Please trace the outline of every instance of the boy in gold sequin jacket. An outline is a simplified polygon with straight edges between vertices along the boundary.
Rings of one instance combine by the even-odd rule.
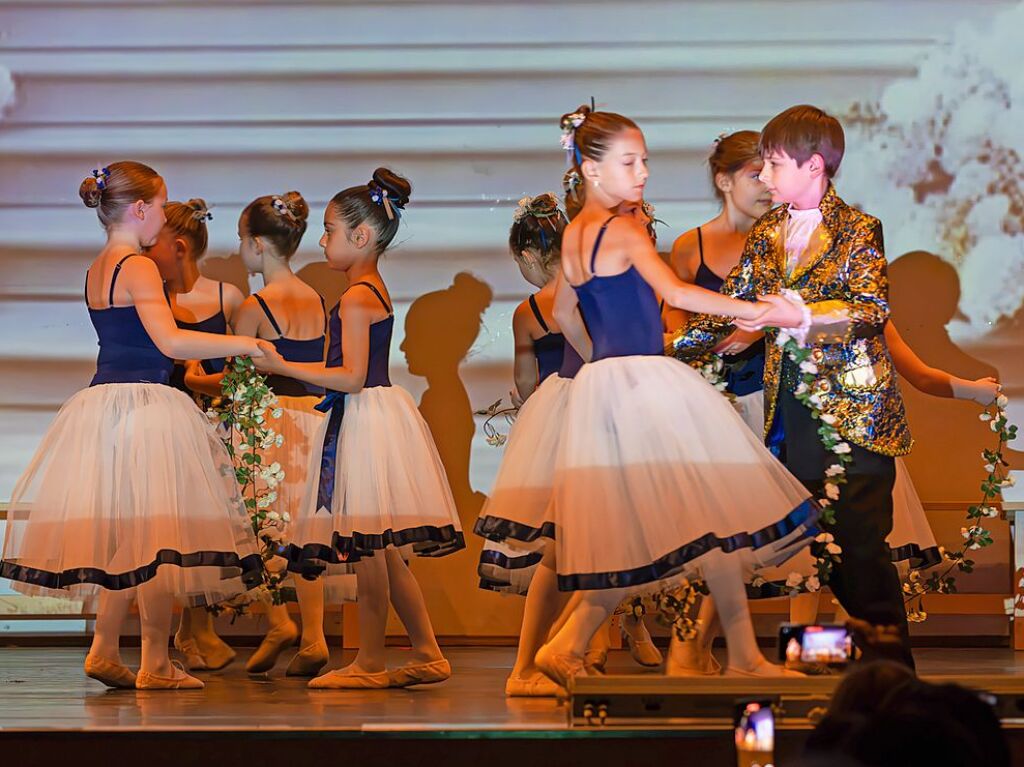
[[[901,589],[885,540],[892,527],[892,489],[895,478],[894,456],[908,454],[912,445],[901,394],[883,333],[889,314],[887,272],[880,221],[843,203],[831,183],[841,163],[846,140],[838,120],[815,107],[798,105],[773,118],[761,132],[761,149],[765,162],[761,177],[779,205],[763,216],[750,231],[741,260],[722,286],[722,293],[752,300],[788,289],[798,292],[809,310],[811,323],[807,341],[818,368],[820,410],[834,417],[837,430],[851,446],[852,463],[835,509],[835,523],[830,529],[843,552],[829,583],[849,615],[877,624],[898,626],[902,641],[901,660],[913,666]],[[825,472],[835,460],[818,439],[817,422],[792,393],[799,383],[799,372],[774,342],[778,328],[801,325],[792,305],[779,301],[776,312],[762,317],[757,326],[705,316],[694,317],[673,339],[669,351],[683,361],[729,345],[732,331],[766,328],[767,339],[764,384],[767,442],[783,463],[817,498],[823,498]]]
[[[912,445],[901,394],[882,331],[889,316],[888,291],[881,222],[843,203],[830,183],[820,205],[822,220],[815,253],[788,275],[783,240],[789,211],[786,205],[776,207],[761,218],[751,230],[739,265],[729,275],[720,291],[734,297],[747,298],[778,293],[783,287],[798,291],[811,311],[812,323],[807,342],[813,345],[812,356],[824,378],[819,394],[823,411],[837,417],[836,427],[845,440],[885,456],[900,456],[909,453]],[[718,346],[735,328],[726,318],[703,315],[690,320],[673,342],[673,354],[684,361]],[[773,421],[781,385],[795,386],[794,371],[787,368],[784,382],[783,350],[773,343],[777,330],[768,327],[764,382],[766,429]]]

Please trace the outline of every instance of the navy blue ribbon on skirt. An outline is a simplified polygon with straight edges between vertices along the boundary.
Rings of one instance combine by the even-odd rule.
[[[323,507],[330,514],[332,510],[333,496],[335,481],[338,443],[346,395],[342,392],[331,391],[314,407],[318,412],[329,413],[328,422],[324,440],[319,474],[317,504],[316,511]]]

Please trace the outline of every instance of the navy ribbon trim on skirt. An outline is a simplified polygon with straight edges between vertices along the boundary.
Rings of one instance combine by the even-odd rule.
[[[331,544],[309,543],[301,547],[291,543],[282,554],[288,561],[288,570],[308,578],[319,575],[324,566],[331,564],[350,564],[389,547],[403,548],[411,547],[413,555],[434,558],[445,556],[465,548],[464,534],[453,523],[439,527],[427,525],[395,531],[389,529],[379,534],[370,534],[355,532],[348,536],[333,532]]]
[[[903,562],[909,562],[911,567],[915,569],[927,569],[942,562],[943,558],[938,545],[922,549],[918,544],[909,543],[895,548],[890,548],[892,561],[896,563]]]
[[[202,551],[184,554],[170,549],[160,549],[152,562],[130,571],[119,573],[109,573],[99,568],[73,568],[57,572],[34,568],[8,560],[0,561],[0,577],[51,590],[61,590],[77,585],[89,584],[116,591],[136,587],[154,578],[160,565],[172,565],[184,568],[197,567],[214,567],[225,569],[238,570],[237,574],[226,574],[225,580],[238,576],[247,587],[254,588],[262,582],[263,560],[260,555],[254,554],[241,557],[235,552]]]
[[[717,548],[728,554],[743,549],[756,550],[788,537],[803,528],[800,540],[813,537],[820,532],[815,524],[821,508],[811,499],[805,501],[779,521],[752,533],[740,533],[724,538],[708,533],[672,551],[650,564],[622,571],[558,574],[558,590],[567,591],[637,587],[673,576],[682,571],[689,563]]]
[[[318,484],[317,506],[316,512],[323,508],[330,514],[332,510],[333,496],[335,481],[337,458],[337,450],[341,424],[344,413],[345,393],[331,391],[313,408],[318,411],[329,414],[328,422],[324,438]]]
[[[474,526],[474,534],[499,543],[509,538],[522,543],[531,543],[541,538],[556,539],[554,522],[545,521],[540,528],[531,527],[521,523],[489,515],[478,518]]]
[[[525,595],[525,588],[517,588],[512,586],[510,578],[507,574],[513,571],[528,569],[539,565],[544,555],[540,552],[530,552],[510,557],[503,553],[495,550],[484,549],[481,554],[477,572],[479,576],[479,588],[491,591]]]

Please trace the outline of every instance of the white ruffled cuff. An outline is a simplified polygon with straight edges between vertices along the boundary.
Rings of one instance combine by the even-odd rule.
[[[801,313],[801,322],[799,326],[788,328],[779,328],[779,334],[777,340],[778,346],[784,346],[790,338],[795,340],[800,347],[805,347],[812,323],[812,315],[801,295],[797,291],[790,289],[784,289],[779,293],[785,298],[798,307]]]

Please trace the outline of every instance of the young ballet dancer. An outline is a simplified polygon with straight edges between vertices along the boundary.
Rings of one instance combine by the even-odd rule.
[[[530,199],[515,212],[508,245],[524,277],[541,290],[519,305],[512,320],[516,342],[515,365],[517,390],[524,401],[509,437],[494,486],[476,524],[475,532],[487,538],[479,568],[482,586],[499,586],[527,596],[516,661],[506,684],[507,696],[555,696],[559,687],[535,668],[533,659],[569,597],[557,591],[553,568],[553,548],[544,544],[545,538],[517,543],[514,547],[504,542],[517,529],[540,528],[549,498],[560,424],[572,379],[584,361],[564,339],[551,314],[559,271],[562,235],[567,223],[554,195],[546,194]]]
[[[100,343],[96,372],[89,387],[72,396],[61,409],[12,494],[0,573],[25,593],[80,598],[99,597],[93,641],[85,662],[85,673],[111,687],[147,689],[199,689],[204,685],[168,659],[168,641],[175,598],[185,604],[212,604],[237,596],[259,580],[262,563],[227,453],[199,408],[184,394],[168,385],[174,359],[205,359],[262,354],[254,338],[185,331],[176,327],[156,263],[140,254],[158,238],[165,221],[166,185],[154,169],[126,160],[97,170],[80,185],[80,196],[87,207],[96,208],[107,242],[86,273],[85,298]],[[122,664],[118,646],[123,622],[133,600],[138,600],[142,629],[142,664],[137,674]]]
[[[314,577],[329,565],[352,564],[357,581],[360,640],[357,656],[350,665],[313,679],[308,686],[317,689],[387,688],[439,682],[450,677],[450,666],[438,647],[421,591],[403,556],[439,557],[465,547],[458,515],[432,436],[409,394],[389,380],[389,356],[394,320],[390,298],[377,264],[395,237],[412,188],[407,180],[385,168],[378,168],[369,183],[345,189],[333,197],[324,214],[325,232],[320,242],[329,266],[346,274],[349,286],[330,315],[330,338],[327,363],[288,362],[264,341],[265,358],[256,362],[267,371],[324,387],[330,392],[323,405],[329,412],[316,436],[306,496],[291,532],[289,569],[303,577]],[[389,671],[386,665],[385,635],[389,599],[408,632],[412,645],[412,661]]]
[[[792,323],[808,326],[808,340],[825,383],[818,388],[823,412],[833,417],[853,459],[835,509],[835,522],[829,529],[843,553],[831,574],[830,586],[844,608],[855,618],[899,627],[905,663],[914,665],[899,580],[885,540],[893,525],[894,457],[908,453],[912,444],[896,377],[883,332],[889,316],[887,276],[880,221],[843,203],[831,184],[843,157],[845,143],[842,127],[835,118],[812,106],[796,106],[773,118],[761,132],[760,147],[764,163],[760,178],[780,205],[759,219],[749,234],[740,262],[721,287],[724,295],[748,298],[785,289],[797,292],[807,306],[779,303],[758,321],[702,316],[691,319],[675,343],[678,357],[686,358],[696,352],[729,344],[732,330],[750,331]],[[811,413],[793,394],[799,376],[769,329],[764,372],[764,394],[769,443],[788,467],[816,497],[823,497],[825,473],[835,459],[822,445]]]
[[[207,222],[212,216],[204,200],[196,198],[185,202],[168,202],[164,207],[166,221],[155,243],[146,250],[146,255],[154,260],[165,282],[172,313],[179,328],[201,332],[228,334],[232,317],[244,299],[237,287],[207,278],[200,273],[199,263],[205,254],[208,243]],[[217,670],[229,664],[235,657],[235,651],[217,635],[213,625],[213,615],[204,607],[183,607],[173,646],[184,655],[188,670]],[[170,384],[186,393],[199,404],[220,393],[220,382],[225,364],[223,357],[216,359],[176,361],[172,370]]]
[[[264,287],[247,298],[240,309],[235,324],[237,332],[269,341],[278,355],[287,362],[323,364],[325,360],[327,323],[323,298],[292,271],[291,262],[307,229],[309,207],[300,193],[291,191],[284,194],[262,196],[249,203],[239,216],[238,229],[240,255],[248,273],[262,275]],[[283,445],[270,445],[263,457],[265,465],[280,464],[285,478],[276,486],[277,498],[273,510],[294,520],[300,512],[310,472],[310,458],[323,415],[315,408],[324,395],[324,387],[285,375],[271,374],[266,383],[276,396],[281,415],[272,426],[283,437]],[[287,668],[287,675],[314,676],[328,661],[323,627],[321,584],[293,577],[303,621],[301,651]],[[299,639],[299,631],[284,604],[266,605],[269,631],[245,665],[249,673],[265,673],[272,669],[282,651]],[[274,559],[269,564],[285,567],[286,561]]]
[[[532,527],[506,523],[506,541],[530,543],[555,535],[557,580],[560,590],[583,592],[564,625],[536,655],[535,665],[560,685],[584,671],[584,653],[593,635],[615,607],[631,594],[663,588],[700,569],[712,590],[729,605],[726,627],[732,673],[775,676],[786,672],[768,663],[757,647],[745,599],[743,568],[790,557],[814,532],[817,509],[806,492],[741,424],[735,409],[696,372],[662,356],[663,341],[656,289],[670,304],[691,310],[755,319],[785,301],[776,296],[763,301],[738,301],[680,282],[656,252],[642,223],[615,212],[624,201],[640,201],[648,173],[644,136],[629,118],[583,108],[563,118],[564,135],[585,188],[583,208],[563,234],[562,278],[556,292],[555,318],[571,343],[591,353],[571,387],[557,451],[549,516]]]
[[[562,232],[567,223],[555,194],[548,193],[521,199],[514,213],[509,235],[509,249],[523,277],[539,290],[518,305],[513,315],[514,379],[513,403],[521,408],[530,396],[551,376],[572,377],[583,360],[566,343],[552,317],[555,278],[558,273]],[[525,595],[541,556],[540,552],[524,552],[511,549],[500,542],[487,539],[482,551],[478,568],[481,588],[508,593]],[[574,363],[563,370],[563,357],[568,351]],[[513,448],[506,446],[505,455]]]

